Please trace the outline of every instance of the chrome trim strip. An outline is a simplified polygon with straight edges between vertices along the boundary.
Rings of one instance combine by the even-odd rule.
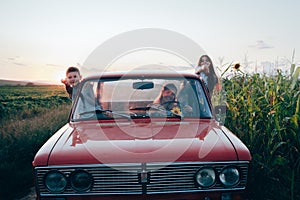
[[[109,167],[131,167],[136,166],[140,167],[141,165],[141,163],[114,163],[110,164],[94,164],[74,165],[59,165],[43,166],[35,167],[35,169],[49,169],[58,168],[56,169],[63,168],[67,168],[65,169],[74,168],[83,168],[87,167],[89,168],[106,166]],[[205,165],[210,165],[229,164],[248,164],[251,162],[247,161],[233,161],[225,162],[227,161],[222,161],[220,162],[152,162],[146,163],[148,168],[151,165],[159,166],[159,165],[163,166],[174,165],[192,165],[190,164],[196,165],[200,165],[198,164]]]
[[[54,197],[52,196],[58,197],[63,196],[61,197],[70,196],[93,196],[98,195],[102,196],[111,195],[142,195],[142,193],[132,193],[129,192],[121,194],[119,193],[104,193],[106,194],[100,193],[81,193],[63,194],[42,194],[39,196],[44,197]],[[181,191],[172,191],[172,193],[192,193],[209,192],[223,192],[240,191],[246,189],[244,188],[241,189],[237,188],[234,188],[230,189],[215,189],[199,190]],[[147,192],[147,194],[170,194],[170,192]]]

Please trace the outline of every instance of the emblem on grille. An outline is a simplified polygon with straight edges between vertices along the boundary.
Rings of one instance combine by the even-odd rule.
[[[139,179],[140,183],[149,183],[149,177],[150,179],[149,174],[147,171],[144,170],[140,172],[139,175]]]
[[[141,168],[142,168],[138,175],[139,177],[139,182],[142,184],[146,184],[150,182],[150,174],[146,169],[146,164],[144,163],[142,163]]]

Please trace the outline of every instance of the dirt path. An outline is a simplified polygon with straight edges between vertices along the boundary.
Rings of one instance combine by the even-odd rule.
[[[26,195],[26,196],[19,199],[15,199],[18,200],[35,200],[36,198],[35,188],[33,186],[30,190],[30,193]]]

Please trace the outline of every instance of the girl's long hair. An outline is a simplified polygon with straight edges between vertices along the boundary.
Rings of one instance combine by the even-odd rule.
[[[211,97],[214,88],[215,86],[218,82],[218,78],[215,72],[211,58],[207,55],[202,55],[199,60],[198,65],[199,66],[200,66],[202,58],[204,57],[208,57],[206,58],[208,59],[210,63],[209,67],[208,82],[208,86],[207,86]]]

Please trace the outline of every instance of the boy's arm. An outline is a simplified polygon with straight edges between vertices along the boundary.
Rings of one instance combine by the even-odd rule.
[[[73,89],[70,85],[66,84],[65,87],[66,90],[69,95],[70,98],[72,98],[72,93]]]
[[[72,98],[72,94],[73,88],[65,81],[67,80],[61,80],[61,81],[65,86],[65,88],[67,92],[68,93],[70,98]]]

